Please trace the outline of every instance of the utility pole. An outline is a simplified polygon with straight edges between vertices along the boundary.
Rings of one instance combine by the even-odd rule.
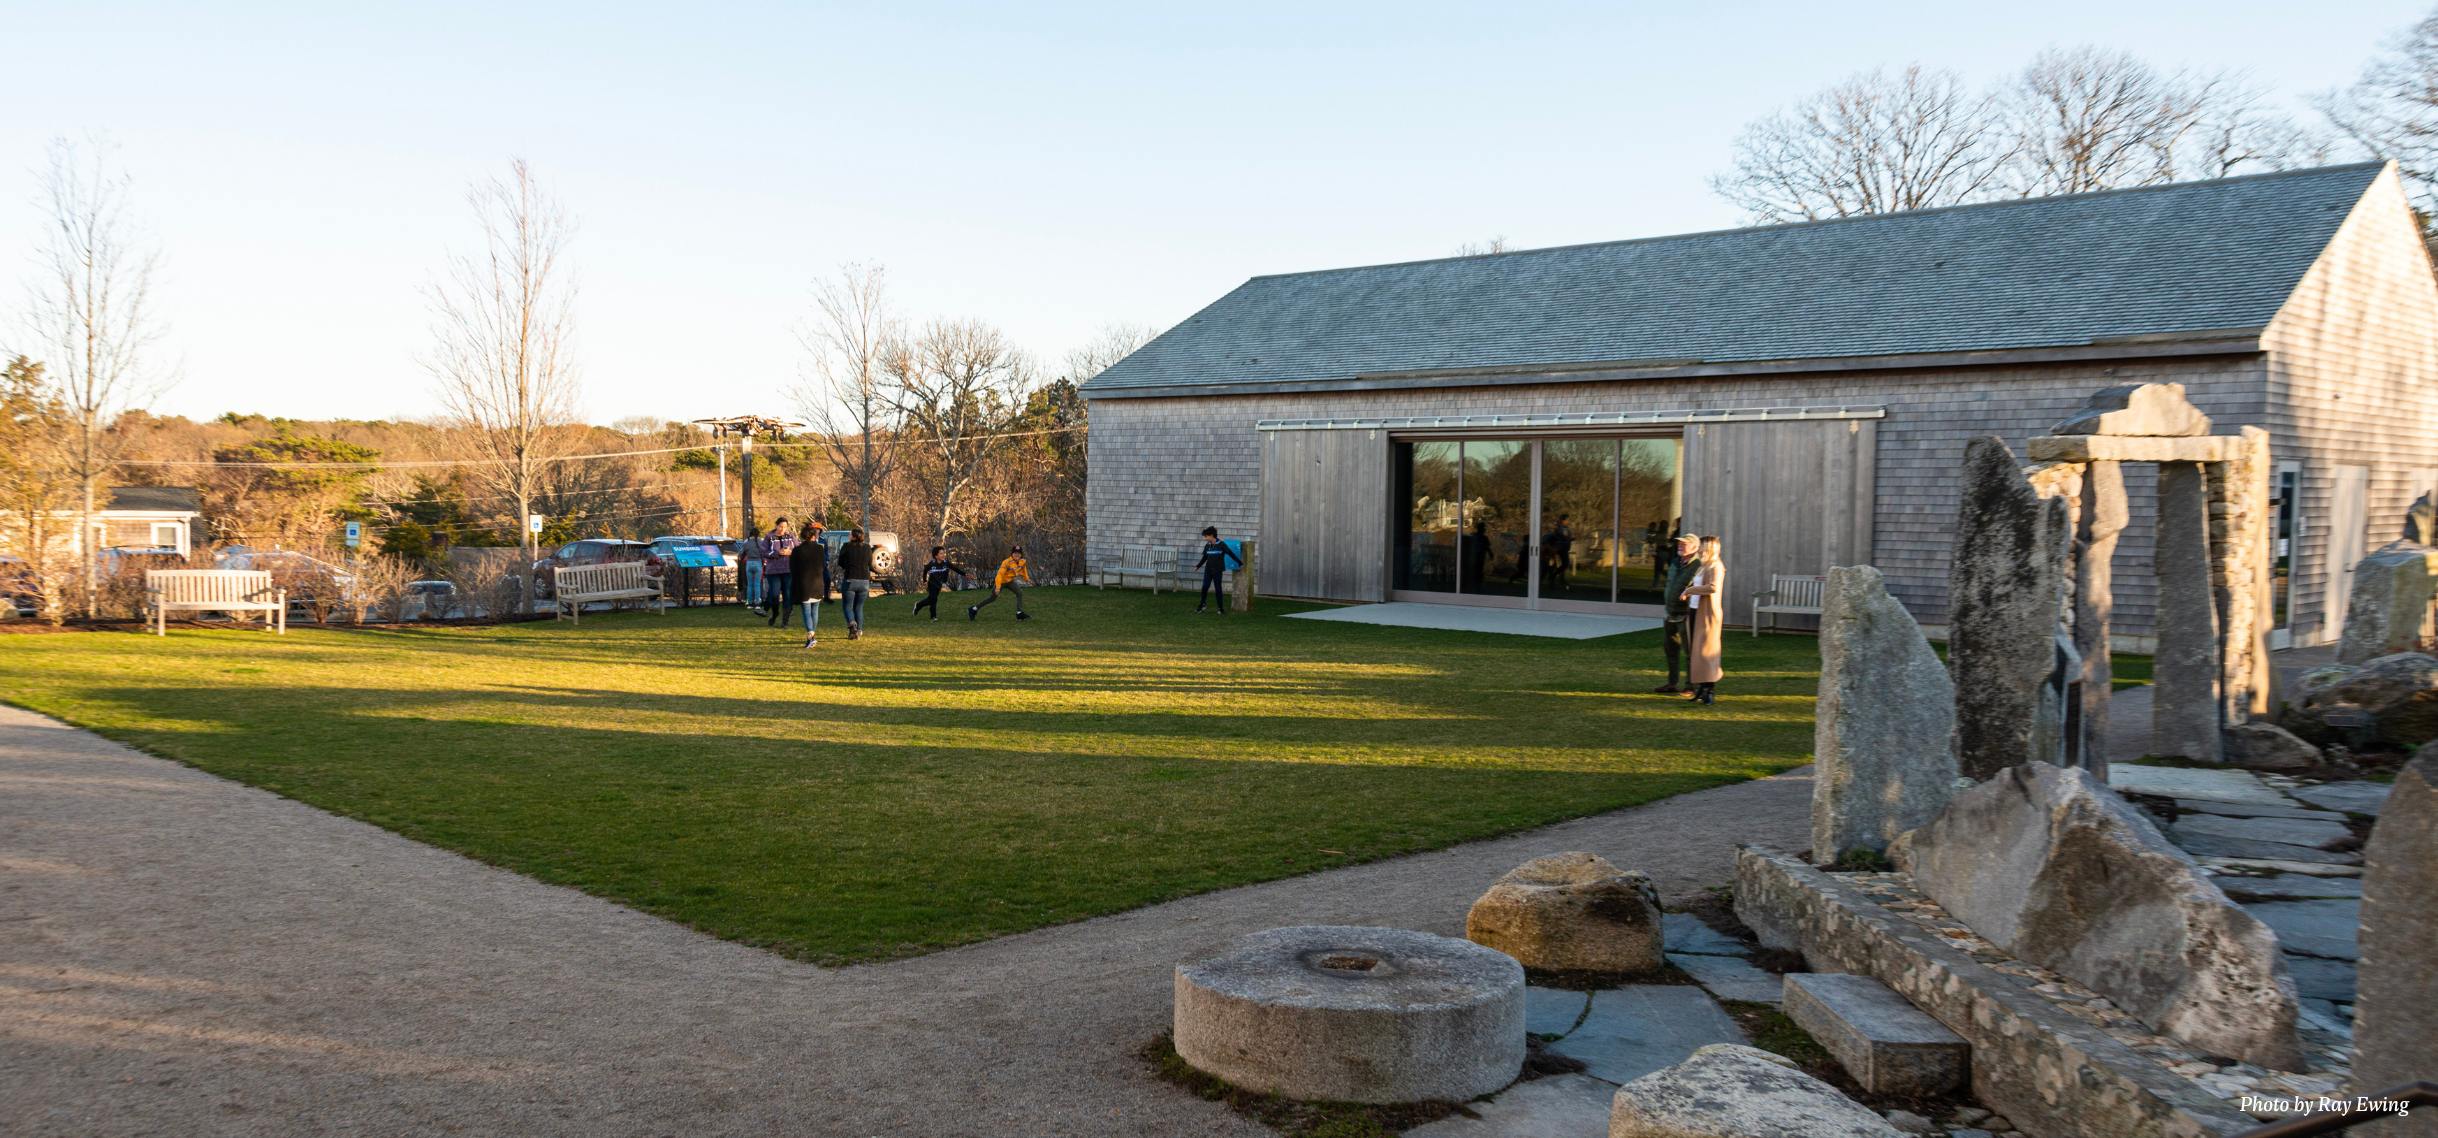
[[[732,435],[738,437],[740,454],[741,510],[742,534],[751,534],[755,528],[753,488],[753,443],[758,436],[777,441],[784,439],[788,430],[804,424],[756,414],[721,418],[703,419],[694,422],[711,427],[716,439],[724,439]],[[725,480],[723,475],[722,484],[724,493]]]

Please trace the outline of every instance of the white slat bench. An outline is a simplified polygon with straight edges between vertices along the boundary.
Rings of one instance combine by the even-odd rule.
[[[1761,634],[1760,616],[1765,613],[1772,614],[1772,627],[1777,614],[1818,616],[1822,614],[1822,603],[1826,577],[1805,575],[1772,575],[1770,589],[1754,594],[1752,606],[1752,627],[1755,638]]]
[[[1145,546],[1127,546],[1122,549],[1119,558],[1103,563],[1100,572],[1100,586],[1105,588],[1113,579],[1118,586],[1125,587],[1130,579],[1140,579],[1148,581],[1153,592],[1158,593],[1163,582],[1181,590],[1183,577],[1174,563],[1164,564],[1161,551]]]
[[[652,602],[664,616],[667,610],[662,600],[662,582],[649,574],[643,561],[631,561],[585,566],[557,567],[553,569],[553,619],[564,616],[579,623],[582,605],[593,602]]]
[[[148,608],[156,635],[165,636],[167,615],[170,611],[197,612],[261,612],[264,626],[284,636],[287,608],[285,591],[274,586],[271,572],[254,570],[149,570],[144,574]]]

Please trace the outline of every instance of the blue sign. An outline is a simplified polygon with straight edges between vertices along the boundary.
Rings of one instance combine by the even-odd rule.
[[[706,544],[697,546],[679,546],[674,549],[672,555],[675,566],[685,569],[725,567],[725,558],[718,546]]]
[[[344,524],[344,543],[351,548],[357,547],[360,543],[361,535],[361,523],[354,521],[349,521]]]

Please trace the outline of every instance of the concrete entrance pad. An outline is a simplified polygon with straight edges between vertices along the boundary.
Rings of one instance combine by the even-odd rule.
[[[1287,614],[1292,618],[1404,627],[1584,640],[1658,629],[1662,623],[1656,619],[1428,603],[1390,602]]]

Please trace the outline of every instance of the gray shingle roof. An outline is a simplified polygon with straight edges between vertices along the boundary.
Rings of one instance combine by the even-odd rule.
[[[1752,362],[2083,345],[2115,338],[2257,328],[2268,323],[2383,167],[2369,163],[2231,179],[1839,220],[1253,278],[1088,382],[1085,390],[1323,382],[1384,373],[1639,361]]]
[[[105,509],[112,510],[154,512],[198,512],[200,502],[199,491],[192,487],[120,486],[109,489]]]

